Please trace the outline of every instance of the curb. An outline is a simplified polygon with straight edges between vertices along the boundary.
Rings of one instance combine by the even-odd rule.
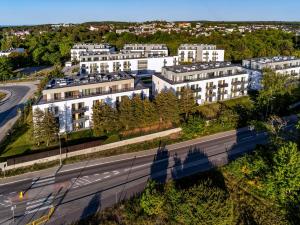
[[[6,97],[4,99],[0,100],[0,106],[2,104],[10,98],[12,94],[11,91],[4,90],[0,88],[0,91],[4,93],[6,93]]]

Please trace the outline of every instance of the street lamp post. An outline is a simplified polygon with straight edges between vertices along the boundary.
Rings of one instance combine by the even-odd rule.
[[[12,224],[14,224],[14,223],[15,211],[14,213],[16,206],[17,205],[13,205],[13,203],[11,199],[9,199],[9,200],[11,204],[12,218]]]
[[[62,157],[61,144],[60,133],[58,133],[59,138],[59,142],[60,154],[60,166],[62,166]]]

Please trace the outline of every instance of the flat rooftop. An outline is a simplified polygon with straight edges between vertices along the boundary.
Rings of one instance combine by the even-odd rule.
[[[293,56],[277,56],[275,57],[265,57],[249,59],[246,60],[262,64],[274,63],[278,62],[282,62],[296,60],[300,60],[300,58],[297,58]]]
[[[129,73],[122,71],[119,72],[107,73],[106,74],[100,73],[84,75],[77,76],[73,76],[62,78],[56,78],[49,81],[44,90],[54,89],[67,87],[71,87],[84,85],[91,84],[109,82],[122,80],[133,79],[133,78]]]
[[[167,45],[165,44],[125,44],[123,49],[128,50],[126,49],[130,50],[134,50],[138,49],[139,50],[143,50],[140,48],[145,48],[146,50],[146,47],[150,48],[154,50],[168,50]]]
[[[72,48],[73,49],[107,49],[113,47],[110,44],[106,43],[97,44],[89,43],[77,43],[79,44],[75,44]]]
[[[215,50],[217,49],[216,45],[210,44],[181,44],[179,47],[179,49],[183,49],[181,50],[188,49],[194,49],[198,48],[198,47],[203,49],[204,50],[211,50],[209,49]]]
[[[163,67],[168,71],[170,71],[176,73],[183,73],[187,72],[200,71],[214,69],[239,66],[237,65],[235,65],[230,62],[212,62],[208,63],[198,63],[187,65],[179,65]]]

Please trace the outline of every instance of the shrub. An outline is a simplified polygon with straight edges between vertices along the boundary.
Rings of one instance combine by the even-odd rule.
[[[110,136],[104,141],[104,144],[107,144],[115,142],[120,141],[120,138],[118,134],[114,134]]]

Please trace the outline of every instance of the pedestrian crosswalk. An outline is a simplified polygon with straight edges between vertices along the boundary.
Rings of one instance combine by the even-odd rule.
[[[55,176],[51,176],[53,177],[37,178],[33,179],[31,186],[31,188],[34,188],[46,186],[51,184],[55,183]]]
[[[53,206],[53,200],[54,196],[50,196],[48,197],[42,198],[35,200],[30,201],[26,203],[25,215],[31,214],[40,211],[52,208]]]
[[[12,205],[12,200],[15,195],[16,195],[16,192],[12,192],[6,195],[4,195],[0,194],[0,208],[3,207],[5,208],[13,206]]]
[[[71,179],[72,187],[72,188],[76,188],[87,185],[93,183],[101,181],[117,175],[120,174],[120,171],[114,170],[116,171],[104,172],[101,174],[97,174],[97,173],[92,175],[80,177],[74,178]]]

